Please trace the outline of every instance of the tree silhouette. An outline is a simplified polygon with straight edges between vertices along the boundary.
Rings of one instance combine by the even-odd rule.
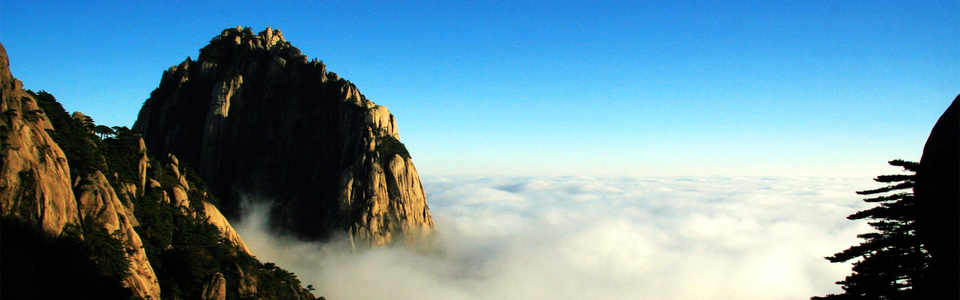
[[[914,288],[915,282],[923,276],[930,261],[930,255],[917,235],[917,224],[918,214],[916,198],[910,190],[914,187],[916,173],[920,166],[918,163],[899,160],[889,161],[891,165],[900,167],[913,174],[904,174],[879,176],[874,180],[888,185],[877,189],[856,192],[861,195],[876,195],[863,200],[868,203],[875,203],[879,205],[847,216],[851,220],[866,220],[877,231],[858,235],[864,242],[825,258],[835,263],[857,260],[853,263],[853,273],[837,283],[843,286],[844,293],[811,298],[815,299],[914,299],[917,294]]]
[[[92,117],[88,116],[83,116],[81,122],[85,128],[91,131],[92,131],[96,128],[95,122]]]
[[[93,130],[94,132],[95,133],[99,135],[101,139],[104,139],[107,135],[111,136],[115,134],[115,133],[114,129],[104,125],[96,125]]]
[[[957,285],[960,280],[960,194],[960,110],[959,94],[937,121],[926,143],[919,163],[898,160],[890,161],[891,165],[902,167],[914,174],[878,176],[875,180],[889,185],[879,189],[857,192],[864,195],[886,194],[863,200],[869,203],[878,203],[879,206],[853,214],[847,219],[855,220],[868,219],[870,225],[878,231],[859,235],[865,242],[826,258],[832,262],[844,262],[857,259],[854,263],[853,273],[838,283],[844,288],[843,294],[812,298],[815,299],[960,299],[960,289]]]

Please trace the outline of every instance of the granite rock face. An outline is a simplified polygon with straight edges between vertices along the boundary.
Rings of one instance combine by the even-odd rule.
[[[78,180],[76,189],[80,192],[77,196],[81,217],[99,224],[110,233],[117,233],[126,248],[125,254],[130,264],[130,273],[123,281],[124,286],[130,288],[138,299],[160,299],[160,288],[157,277],[148,259],[140,236],[134,229],[126,207],[122,202],[104,175],[99,171],[95,171]]]
[[[223,215],[214,205],[204,202],[203,204],[207,219],[207,222],[217,227],[221,233],[222,236],[227,240],[238,247],[248,255],[252,256],[254,255],[245,244],[242,239],[226,218]]]
[[[226,218],[215,205],[200,199],[190,199],[187,191],[191,191],[191,186],[186,175],[179,172],[182,168],[177,157],[173,155],[167,155],[168,162],[165,167],[177,180],[175,184],[171,187],[172,195],[167,195],[164,187],[154,180],[150,179],[154,183],[149,186],[150,189],[157,189],[164,197],[165,202],[174,204],[186,215],[197,216],[197,210],[191,207],[191,202],[195,201],[199,203],[203,206],[203,212],[206,222],[216,227],[223,238],[248,255],[252,256],[254,255],[246,245],[242,239]]]
[[[14,78],[9,69],[9,60],[5,51],[0,44],[0,85],[2,85],[3,101],[0,108],[3,112],[0,133],[3,137],[2,152],[2,176],[0,180],[0,208],[4,217],[15,217],[36,224],[48,237],[56,238],[70,225],[79,227],[83,219],[89,219],[95,224],[99,224],[110,233],[116,233],[127,250],[125,254],[130,263],[128,276],[122,282],[140,299],[160,299],[160,291],[157,279],[143,249],[139,235],[134,230],[129,216],[133,215],[119,199],[113,188],[99,171],[71,180],[70,168],[64,153],[47,131],[55,129],[33,97],[22,90],[22,83]],[[82,119],[83,114],[74,114]]]
[[[202,300],[226,300],[226,281],[224,277],[221,273],[215,273],[211,281],[204,285]]]
[[[4,49],[0,44],[0,90],[2,94],[0,132],[2,143],[0,163],[0,211],[3,217],[23,220],[42,231],[47,238],[56,239],[67,232],[66,227],[82,228],[85,223],[100,227],[120,241],[125,249],[124,254],[129,263],[128,273],[121,281],[136,299],[161,299],[161,291],[157,276],[146,253],[143,242],[136,229],[138,223],[134,215],[133,200],[142,197],[148,189],[162,189],[160,183],[148,176],[149,161],[144,140],[138,140],[139,147],[133,147],[139,160],[135,160],[136,178],[130,182],[118,182],[115,187],[99,169],[81,174],[71,174],[70,164],[64,152],[51,136],[55,128],[32,95],[22,90],[22,83],[13,77],[9,69],[9,60]],[[248,255],[253,255],[230,224],[213,204],[202,202],[207,222],[215,226],[223,238]],[[186,176],[181,174],[177,158],[171,155],[167,167],[176,179],[171,196],[185,214],[197,215],[191,207],[188,192],[191,188]],[[250,296],[256,293],[256,278],[241,276],[240,293]],[[220,285],[212,288],[214,299],[223,299],[223,276],[220,275]],[[71,118],[85,122],[86,116],[77,111]]]
[[[229,217],[238,217],[240,195],[278,203],[272,215],[272,225],[308,239],[324,239],[340,233],[349,234],[358,245],[382,245],[402,240],[411,244],[432,232],[433,225],[419,177],[408,153],[400,142],[395,118],[385,107],[376,105],[359,92],[355,85],[326,70],[322,62],[309,59],[284,39],[280,31],[269,28],[255,35],[250,29],[226,29],[202,49],[197,60],[188,59],[164,72],[160,84],[143,106],[133,129],[140,133],[154,156],[176,155],[184,163],[196,168],[216,196],[223,200],[224,213]]]
[[[70,169],[63,152],[46,131],[54,128],[31,95],[22,90],[22,83],[12,76],[9,66],[9,59],[4,48],[0,44],[0,92],[2,96],[0,122],[0,155],[3,159],[0,167],[0,213],[4,216],[15,216],[35,224],[48,235],[55,237],[60,235],[66,225],[78,223],[80,218],[71,184]]]

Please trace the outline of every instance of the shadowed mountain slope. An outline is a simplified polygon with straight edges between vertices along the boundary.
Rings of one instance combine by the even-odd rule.
[[[323,239],[339,232],[347,233],[357,245],[380,245],[402,240],[413,244],[432,232],[433,225],[419,177],[408,153],[400,141],[395,118],[387,109],[365,98],[352,83],[327,70],[322,62],[309,59],[284,39],[280,31],[269,28],[257,34],[246,28],[226,29],[202,49],[197,60],[188,59],[164,72],[160,84],[143,106],[133,129],[141,134],[153,155],[174,154],[184,163],[197,169],[214,194],[222,199],[225,214],[237,217],[241,199],[245,197],[277,203],[271,218],[274,225],[307,239]]]

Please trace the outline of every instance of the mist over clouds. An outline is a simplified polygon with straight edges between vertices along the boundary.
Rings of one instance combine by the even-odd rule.
[[[424,186],[443,249],[441,253],[424,255],[396,246],[351,253],[343,239],[326,244],[306,243],[271,233],[265,227],[266,204],[246,205],[243,218],[235,227],[257,257],[296,273],[303,283],[315,285],[317,294],[332,299],[802,299],[841,291],[834,283],[850,273],[848,264],[831,264],[822,258],[857,243],[856,234],[869,231],[867,224],[847,221],[844,217],[867,206],[852,192],[877,186],[868,179],[806,178],[724,178],[720,177],[628,178],[555,177],[545,178],[424,177]]]

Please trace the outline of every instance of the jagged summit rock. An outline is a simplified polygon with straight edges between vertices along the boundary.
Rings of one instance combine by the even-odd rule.
[[[369,100],[350,82],[327,70],[322,61],[310,60],[284,38],[280,30],[269,28],[255,35],[251,29],[238,27],[224,30],[201,50],[197,60],[188,59],[164,72],[159,86],[144,104],[133,129],[141,134],[153,156],[176,155],[184,163],[197,169],[214,194],[222,199],[226,216],[237,217],[241,196],[272,201],[278,204],[273,214],[274,225],[306,238],[327,238],[339,232],[347,233],[359,245],[380,245],[403,240],[409,242],[418,241],[432,232],[433,225],[419,177],[408,153],[399,138],[395,117],[387,109]]]

